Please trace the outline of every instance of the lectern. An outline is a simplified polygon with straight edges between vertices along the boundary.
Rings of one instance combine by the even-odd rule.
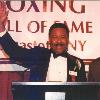
[[[65,93],[65,100],[97,100],[97,97],[98,91],[100,87],[100,83],[92,82],[68,82],[64,83],[60,82],[12,82],[12,87],[13,99],[16,100],[46,100],[46,94],[51,93],[57,93],[55,92],[60,93],[58,92],[62,93]],[[56,99],[59,100],[63,100],[61,99]]]

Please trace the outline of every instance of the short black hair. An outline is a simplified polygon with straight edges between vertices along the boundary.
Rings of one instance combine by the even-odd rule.
[[[50,27],[49,32],[49,37],[51,32],[54,28],[62,28],[66,29],[66,32],[69,38],[69,28],[67,27],[68,26],[63,23],[55,23]]]

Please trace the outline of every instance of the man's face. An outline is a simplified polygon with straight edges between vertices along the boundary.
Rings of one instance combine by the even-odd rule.
[[[57,54],[61,54],[62,53],[67,49],[68,45],[68,43],[69,39],[65,29],[63,28],[54,28],[51,32],[49,38],[50,46],[51,50]]]

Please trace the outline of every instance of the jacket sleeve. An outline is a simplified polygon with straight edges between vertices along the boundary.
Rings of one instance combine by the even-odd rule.
[[[35,61],[35,55],[36,55],[35,50],[31,50],[29,49],[23,48],[19,46],[18,45],[12,38],[9,34],[10,33],[6,33],[4,36],[0,37],[0,43],[4,50],[10,57],[11,60],[14,60],[12,61],[19,64],[20,66],[20,64],[25,66],[24,67],[30,66],[32,62],[34,65]],[[33,54],[34,56],[32,56]]]

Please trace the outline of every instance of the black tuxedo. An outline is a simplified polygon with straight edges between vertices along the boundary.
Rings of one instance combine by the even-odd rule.
[[[31,49],[27,49],[19,47],[13,40],[9,34],[10,33],[6,33],[3,37],[0,38],[0,42],[5,52],[9,55],[11,60],[12,60],[16,63],[23,66],[31,69],[30,72],[30,80],[33,81],[45,81],[48,69],[51,53],[51,50],[45,49],[47,48],[36,47]],[[75,66],[77,65],[76,60],[78,60],[80,62],[81,66],[81,68],[77,70],[77,76],[75,81],[86,81],[85,67],[84,64],[81,59],[78,58],[67,53],[66,56],[67,56],[67,60],[68,64],[66,66],[68,70],[68,73],[67,77],[68,75],[67,81],[73,81],[71,80],[72,78],[70,74],[69,76],[69,70],[72,71],[74,71]]]

